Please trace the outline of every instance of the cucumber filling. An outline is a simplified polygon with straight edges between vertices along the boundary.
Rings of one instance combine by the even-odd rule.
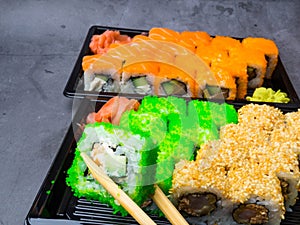
[[[164,82],[161,85],[166,95],[177,95],[182,96],[187,94],[187,89],[186,84],[183,83],[183,82],[173,79],[172,80]]]
[[[137,77],[132,77],[131,80],[134,87],[134,91],[139,94],[149,94],[151,91],[151,87],[148,82],[146,78],[146,76],[141,76]]]
[[[217,86],[211,86],[207,85],[205,90],[203,90],[204,99],[205,98],[209,98],[224,97],[225,99],[229,97],[229,89],[225,88],[221,88]]]

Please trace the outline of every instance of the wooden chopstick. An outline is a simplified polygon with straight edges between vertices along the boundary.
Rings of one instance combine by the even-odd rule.
[[[108,177],[87,154],[82,152],[81,155],[87,166],[91,172],[94,178],[113,196],[128,212],[140,225],[156,225],[156,224],[137,204],[118,186],[109,176]]]
[[[98,182],[118,201],[138,223],[142,225],[146,225],[157,224],[124,192],[118,186],[110,177],[106,175],[102,169],[98,167],[96,163],[85,153],[82,152],[81,155],[86,164],[94,177]],[[156,204],[161,210],[170,222],[173,225],[189,225],[182,215],[179,212],[159,187],[159,186],[155,184],[155,192],[152,198]]]
[[[163,192],[156,183],[155,186],[155,192],[152,198],[155,203],[161,210],[170,222],[173,225],[189,225],[187,221],[185,219],[179,212],[176,208]]]

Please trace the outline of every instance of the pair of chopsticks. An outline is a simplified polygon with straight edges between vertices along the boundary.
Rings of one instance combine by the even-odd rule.
[[[136,203],[101,169],[97,165],[87,154],[82,152],[81,156],[95,179],[115,198],[128,212],[140,225],[154,225],[156,224]],[[156,204],[161,210],[170,222],[173,225],[189,225],[184,218],[175,207],[169,200],[162,191],[156,184],[155,186],[155,192],[152,198]]]

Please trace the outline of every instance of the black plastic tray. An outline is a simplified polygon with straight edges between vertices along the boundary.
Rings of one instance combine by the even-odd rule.
[[[98,99],[106,101],[112,97],[119,95],[119,93],[109,92],[84,91],[84,86],[82,77],[83,75],[82,65],[82,60],[84,56],[93,54],[89,48],[89,44],[93,35],[97,34],[101,34],[108,29],[113,30],[117,30],[121,32],[121,34],[125,34],[132,37],[138,34],[145,33],[149,32],[146,30],[141,30],[125,28],[112,27],[96,26],[92,26],[88,31],[87,35],[84,42],[78,58],[67,82],[63,94],[67,97],[78,98],[82,98],[87,97],[93,99]],[[275,105],[280,107],[295,108],[300,108],[300,101],[294,88],[290,80],[279,56],[277,67],[276,67],[271,80],[265,80],[263,87],[269,87],[276,91],[280,89],[282,91],[288,94],[290,101],[289,103],[279,103]],[[234,101],[230,101],[231,104],[246,104],[250,102],[246,100],[236,100]],[[123,93],[122,95],[128,97],[132,97],[140,99],[144,96],[140,95],[127,94]],[[248,90],[247,96],[252,96],[254,90]]]
[[[74,157],[74,153],[76,145],[76,141],[81,137],[82,129],[76,124],[82,124],[88,113],[99,110],[103,103],[101,102],[94,102],[84,99],[81,104],[72,122],[57,154],[45,178],[24,222],[25,225],[56,225],[69,224],[73,225],[84,224],[99,224],[103,225],[114,224],[121,224],[125,225],[133,224],[137,224],[134,219],[130,216],[123,217],[112,213],[112,209],[95,201],[88,201],[83,198],[77,199],[79,198],[74,197],[70,189],[66,184],[66,172],[71,165]],[[299,199],[293,208],[293,212],[289,212],[285,213],[286,219],[282,221],[281,225],[291,225],[300,224],[300,201]],[[170,224],[166,219],[150,215],[157,224]],[[287,112],[296,111],[294,110],[285,108],[281,111]]]

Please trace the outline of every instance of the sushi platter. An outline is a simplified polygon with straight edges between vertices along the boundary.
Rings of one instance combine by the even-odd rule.
[[[300,180],[299,158],[300,154],[299,130],[300,124],[300,101],[286,72],[274,43],[264,39],[211,36],[204,32],[179,32],[164,28],[154,28],[147,30],[97,26],[92,26],[89,30],[70,77],[63,92],[66,97],[78,98],[80,103],[56,156],[25,219],[25,225],[94,224],[139,224],[125,208],[95,178],[85,159],[89,158],[103,172],[121,189],[157,224],[172,224],[155,201],[155,186],[165,194],[189,224],[198,225],[256,224],[277,225],[287,225],[298,224],[300,220],[299,184]],[[266,53],[261,50],[252,50],[245,46],[259,45],[257,41],[261,41],[273,51]],[[259,96],[273,95],[266,102],[253,97],[259,88]],[[258,60],[243,62],[250,56],[256,55]],[[162,36],[168,40],[167,46],[160,40]],[[168,42],[173,40],[176,36],[176,44]],[[245,163],[250,171],[245,171]],[[141,60],[135,60],[138,54]]]
[[[96,62],[99,54],[95,54],[91,49],[91,41],[94,36],[100,35],[107,31],[116,31],[121,36],[125,36],[133,39],[137,37],[136,39],[144,38],[149,32],[148,30],[140,30],[124,28],[96,26],[92,26],[89,30],[86,37],[79,55],[63,92],[65,96],[75,98],[82,98],[86,97],[102,101],[106,101],[112,97],[119,95],[141,99],[146,93],[128,90],[127,85],[124,90],[116,89],[107,89],[103,88],[101,89],[93,88],[93,84],[86,84],[85,77],[91,77],[85,75],[88,66],[90,66],[89,60],[96,56]],[[300,101],[281,60],[279,54],[277,59],[277,63],[272,75],[269,79],[263,79],[259,82],[263,82],[261,86],[267,89],[271,88],[274,92],[278,91],[285,92],[290,101],[286,103],[276,102],[274,104],[279,107],[296,108],[300,107]],[[246,104],[250,102],[246,98],[251,97],[256,89],[254,88],[248,88],[246,92],[242,90],[241,98],[224,98],[229,102],[233,104]],[[160,67],[162,76],[170,71],[170,73],[180,73],[176,70],[170,70],[170,68]],[[156,68],[151,65],[143,65],[142,73],[146,70],[155,73]],[[203,99],[206,96],[195,94],[197,95],[182,95],[184,96]],[[130,68],[130,65],[126,71],[122,73],[124,78],[125,72],[131,72],[136,69],[141,71],[141,68]],[[154,95],[165,95],[164,91],[158,90]],[[119,54],[117,50],[113,51],[119,46],[117,46],[111,50],[112,54]],[[106,63],[101,63],[100,66],[107,67]],[[233,38],[239,41],[244,40],[241,38]],[[141,78],[139,82],[145,82]],[[240,94],[238,89],[236,95]],[[118,61],[114,62],[115,66],[118,62]],[[119,82],[121,83],[120,79],[124,79],[119,77]],[[203,58],[208,57],[204,54]],[[201,51],[199,55],[203,54]],[[242,78],[238,80],[243,80]]]

